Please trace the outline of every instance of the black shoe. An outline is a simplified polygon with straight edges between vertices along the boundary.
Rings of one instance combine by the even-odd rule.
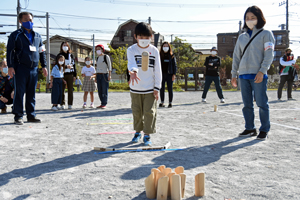
[[[253,130],[244,130],[241,134],[240,132],[239,137],[247,137],[256,136],[257,134],[256,129],[251,129]]]
[[[256,139],[259,140],[266,140],[268,137],[268,133],[263,131],[260,131],[260,132]]]
[[[172,108],[172,104],[170,103],[168,106],[168,108]]]
[[[14,123],[17,125],[23,125],[23,119],[19,118],[20,119],[15,119]]]
[[[165,107],[165,106],[162,102],[161,104],[160,102],[159,107]]]
[[[31,118],[33,119],[27,119],[27,122],[36,123],[41,123],[41,120],[36,118]]]
[[[1,113],[4,114],[8,113],[7,112],[7,107],[5,107],[1,109]]]

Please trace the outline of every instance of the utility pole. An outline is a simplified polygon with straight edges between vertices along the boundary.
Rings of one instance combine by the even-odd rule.
[[[46,30],[47,40],[46,38],[47,42],[46,56],[47,62],[47,68],[48,74],[46,78],[46,81],[48,85],[50,82],[50,44],[49,29],[49,14],[47,11],[46,16]],[[47,93],[49,89],[46,89],[46,93]]]
[[[171,34],[171,45],[173,42],[173,34]]]
[[[20,0],[17,0],[17,29],[21,28],[20,27],[19,18],[18,20],[20,12],[21,9],[20,4]]]
[[[286,30],[289,30],[288,24],[289,20],[288,7],[288,0],[286,0]]]
[[[96,63],[95,62],[95,41],[94,34],[92,35],[93,45],[93,64],[94,68]]]
[[[151,25],[151,17],[149,17],[148,20],[149,25]]]
[[[243,22],[239,21],[239,34],[237,35],[240,35],[242,30],[242,23]]]

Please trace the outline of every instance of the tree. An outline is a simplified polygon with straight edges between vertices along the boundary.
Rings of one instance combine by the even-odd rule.
[[[128,45],[121,47],[116,48],[118,49],[113,49],[110,44],[109,46],[112,59],[112,66],[115,70],[116,68],[116,74],[121,75],[121,79],[125,78],[127,74],[127,66],[128,62],[127,57],[127,51]]]
[[[1,42],[0,45],[0,60],[3,60],[6,56],[6,47],[5,43]]]
[[[173,48],[173,52],[175,55],[177,64],[178,72],[179,75],[183,73],[185,68],[194,66],[199,56],[197,55],[193,49],[191,44],[185,42],[187,41],[182,39],[175,37],[175,39],[172,43]]]
[[[220,68],[223,70],[225,70],[226,77],[223,78],[230,79],[231,77],[232,63],[233,59],[229,56],[227,54],[225,58],[223,57],[222,56]]]

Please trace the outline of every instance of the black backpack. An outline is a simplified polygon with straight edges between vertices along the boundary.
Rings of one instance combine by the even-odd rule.
[[[106,59],[107,55],[105,53],[104,55],[104,61],[108,67],[107,57]],[[97,61],[99,57],[98,55],[97,59]]]

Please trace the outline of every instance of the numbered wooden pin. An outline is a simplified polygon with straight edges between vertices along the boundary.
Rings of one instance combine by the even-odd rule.
[[[156,194],[155,181],[154,172],[152,172],[145,180],[145,184],[146,196],[147,198],[152,199],[156,198]]]
[[[162,171],[165,175],[166,176],[173,171],[172,170],[171,168],[166,168]]]
[[[163,177],[158,180],[157,193],[156,199],[159,200],[167,200],[168,196],[168,187],[169,177],[165,176]]]
[[[164,173],[160,172],[158,174],[157,172],[155,179],[156,179],[155,184],[155,188],[157,188],[158,182],[159,179],[165,176]]]
[[[142,53],[142,69],[143,71],[147,71],[149,66],[149,52],[145,51]]]
[[[180,175],[176,174],[174,175],[173,175],[171,179],[172,179],[171,186],[171,199],[174,200],[182,200],[181,189],[181,180]]]
[[[204,173],[200,173],[196,175],[195,178],[195,196],[200,197],[205,195],[205,175]]]

